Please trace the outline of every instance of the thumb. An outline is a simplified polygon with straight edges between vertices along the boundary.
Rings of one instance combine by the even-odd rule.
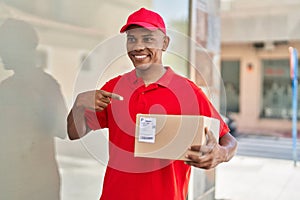
[[[213,133],[211,133],[213,132],[209,130],[208,127],[205,127],[205,133],[207,141],[207,144],[216,143],[216,139]]]

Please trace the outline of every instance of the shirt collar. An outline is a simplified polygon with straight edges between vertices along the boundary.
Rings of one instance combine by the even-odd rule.
[[[169,84],[172,79],[172,78],[175,74],[175,72],[169,67],[165,67],[166,71],[162,77],[157,81],[156,80],[156,84],[166,87],[168,87]],[[127,74],[129,83],[133,86],[135,87],[144,85],[142,78],[137,77],[136,74],[136,70],[134,69]]]

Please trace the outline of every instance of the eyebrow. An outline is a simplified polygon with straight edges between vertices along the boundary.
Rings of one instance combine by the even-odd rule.
[[[141,36],[143,37],[156,36],[151,33],[147,34]],[[127,37],[135,37],[135,36],[131,34],[127,34]]]
[[[147,34],[141,36],[144,37],[155,36],[151,33]]]

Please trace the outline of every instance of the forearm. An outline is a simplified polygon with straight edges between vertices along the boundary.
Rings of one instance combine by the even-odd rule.
[[[71,140],[79,139],[80,138],[87,134],[91,129],[86,125],[85,110],[88,108],[97,111],[103,111],[110,103],[110,98],[116,98],[112,93],[101,90],[94,90],[85,92],[79,94],[76,99],[74,105],[69,114],[67,120],[68,135]]]
[[[237,150],[237,142],[236,140],[231,134],[227,133],[227,134],[220,138],[219,143],[221,147],[223,150],[223,162],[228,162],[235,154]]]
[[[86,124],[86,120],[84,115],[85,111],[85,108],[83,107],[77,107],[74,105],[67,118],[67,129],[69,138],[72,140],[78,139],[84,136],[85,135],[90,131]]]

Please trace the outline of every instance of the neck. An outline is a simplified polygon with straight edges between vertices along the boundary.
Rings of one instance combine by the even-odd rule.
[[[153,65],[147,69],[144,70],[140,69],[136,69],[136,73],[137,77],[142,78],[146,86],[157,81],[163,76],[166,71],[166,70],[162,64],[156,64],[154,65]]]

